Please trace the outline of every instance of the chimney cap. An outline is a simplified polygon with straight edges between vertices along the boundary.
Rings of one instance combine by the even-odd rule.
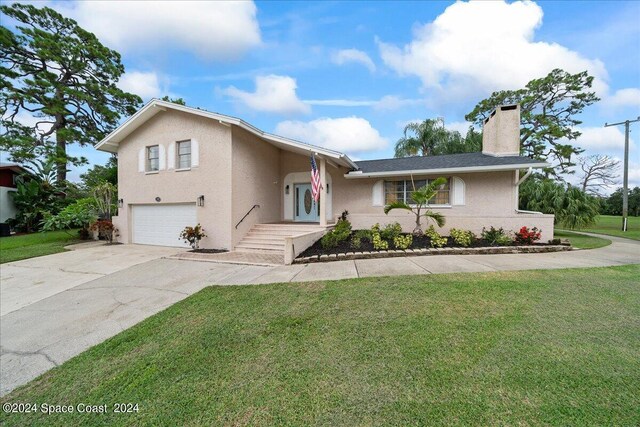
[[[501,105],[493,109],[487,118],[484,119],[484,124],[486,124],[490,119],[492,117],[496,114],[497,110],[504,111],[514,110],[518,108],[520,104],[516,103],[513,103],[515,104],[509,104]]]

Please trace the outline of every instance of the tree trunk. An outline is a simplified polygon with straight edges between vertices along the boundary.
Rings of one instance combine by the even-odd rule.
[[[66,180],[67,167],[66,152],[66,142],[58,133],[56,136],[56,158],[57,180],[57,185],[63,185]]]

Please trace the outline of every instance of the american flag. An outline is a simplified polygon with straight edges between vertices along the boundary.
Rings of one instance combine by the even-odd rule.
[[[320,180],[320,176],[315,159],[316,158],[311,154],[311,174],[312,196],[314,201],[318,202],[320,196],[320,192],[323,188],[322,184]]]

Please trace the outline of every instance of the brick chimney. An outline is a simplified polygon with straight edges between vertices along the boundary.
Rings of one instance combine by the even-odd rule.
[[[484,122],[483,129],[482,154],[485,154],[499,157],[504,156],[516,156],[520,154],[520,107],[517,103],[513,105],[508,105],[498,106]]]

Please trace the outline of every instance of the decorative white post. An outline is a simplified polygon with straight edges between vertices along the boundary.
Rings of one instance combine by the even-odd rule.
[[[326,161],[324,157],[320,157],[320,179],[322,187],[323,187],[320,192],[320,200],[319,198],[320,206],[320,217],[319,221],[321,226],[327,226],[326,211],[327,188],[326,179]]]

